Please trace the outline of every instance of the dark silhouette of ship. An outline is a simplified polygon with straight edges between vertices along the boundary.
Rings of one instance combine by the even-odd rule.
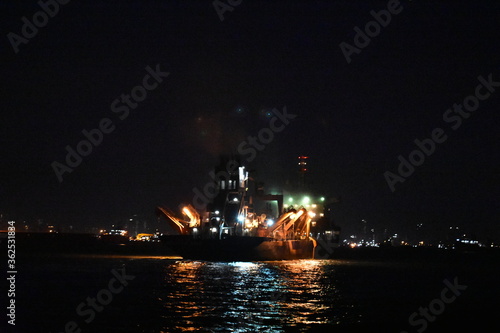
[[[314,198],[306,196],[297,202],[284,203],[284,194],[264,194],[262,186],[255,183],[238,157],[221,157],[221,163],[214,169],[213,183],[205,185],[204,192],[198,191],[192,204],[185,205],[182,209],[183,218],[163,207],[156,207],[157,216],[164,216],[173,231],[171,235],[162,235],[159,240],[176,254],[186,259],[219,260],[271,260],[328,258],[339,243],[339,228],[327,228],[323,211],[324,198],[318,198],[319,203],[314,203]],[[201,203],[206,203],[205,207],[193,207],[193,205],[201,206]]]

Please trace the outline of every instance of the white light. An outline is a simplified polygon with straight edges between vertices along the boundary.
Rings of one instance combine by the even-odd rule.
[[[193,228],[193,232],[197,232],[199,230],[197,228]]]
[[[257,263],[249,262],[236,262],[232,263],[229,263],[229,265],[238,267],[244,269],[248,269],[254,267],[258,265]]]
[[[212,232],[216,232],[218,230],[214,227],[212,228],[211,229]]]
[[[219,210],[217,210],[213,213],[217,215],[220,213]]]
[[[233,198],[233,202],[238,202],[238,198]]]
[[[244,216],[243,215],[239,215],[237,219],[238,219],[239,222],[243,222],[244,220]]]
[[[270,219],[267,221],[267,225],[270,226],[272,226],[274,224],[274,220]]]

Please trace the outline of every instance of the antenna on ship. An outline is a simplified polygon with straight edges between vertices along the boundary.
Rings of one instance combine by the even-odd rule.
[[[306,186],[306,182],[305,177],[306,177],[306,173],[308,173],[307,159],[310,157],[302,155],[298,157],[299,163],[298,161],[299,171],[299,177],[298,188],[303,190]]]

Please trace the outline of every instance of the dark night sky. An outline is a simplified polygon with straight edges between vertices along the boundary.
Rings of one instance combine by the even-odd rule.
[[[40,218],[57,223],[92,225],[126,220],[132,213],[152,217],[157,204],[176,210],[179,203],[192,201],[192,187],[203,187],[219,154],[233,151],[246,136],[254,135],[270,121],[261,111],[286,106],[290,113],[298,115],[258,156],[252,165],[270,188],[295,177],[297,155],[310,155],[311,181],[321,194],[342,196],[338,222],[348,233],[363,217],[377,228],[387,227],[396,232],[408,232],[417,222],[436,229],[453,223],[482,236],[500,237],[499,219],[498,106],[500,87],[455,132],[443,120],[443,112],[474,92],[479,74],[500,82],[500,2],[466,1],[401,1],[403,9],[348,65],[339,46],[342,41],[353,45],[354,26],[364,27],[371,19],[370,10],[386,9],[386,1],[244,1],[220,21],[210,1],[103,1],[98,4],[73,1],[61,7],[58,14],[15,54],[7,36],[10,31],[20,35],[23,15],[30,19],[40,8],[35,1],[1,4],[2,28],[1,66],[2,80],[0,211],[16,218]],[[396,191],[392,194],[382,174],[386,171],[396,172],[399,154],[407,157],[415,147],[412,140],[428,138],[435,127],[443,128],[449,138],[403,183],[396,184]],[[50,164],[55,160],[64,162],[66,145],[74,146],[84,138],[80,131],[94,129],[102,118],[111,118],[116,127],[60,184]],[[171,74],[123,121],[109,108],[113,100],[142,82],[146,66],[157,66]]]

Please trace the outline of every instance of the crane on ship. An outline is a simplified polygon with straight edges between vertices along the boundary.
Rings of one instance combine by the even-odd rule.
[[[183,235],[190,234],[196,228],[200,226],[200,215],[192,205],[188,205],[183,207],[182,212],[189,220],[179,219],[181,218],[176,217],[174,213],[167,209],[160,206],[157,207],[156,210],[158,216],[164,216],[171,227],[180,234]]]
[[[304,238],[309,237],[311,220],[315,217],[315,213],[311,211],[308,212],[305,208],[301,208],[298,211],[292,210],[281,215],[274,225],[268,227],[269,235],[276,239],[285,239]]]

